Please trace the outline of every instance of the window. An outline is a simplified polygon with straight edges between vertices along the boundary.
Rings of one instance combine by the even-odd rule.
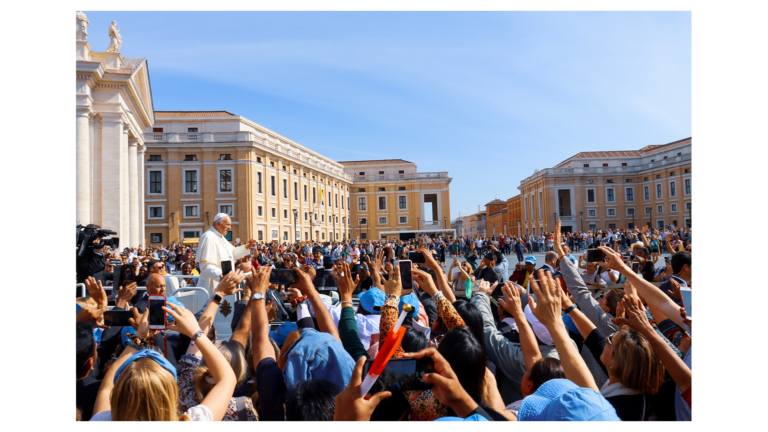
[[[596,217],[596,210],[594,209],[589,209],[588,212],[588,217]]]
[[[596,225],[594,223],[590,223],[589,228],[589,230],[594,232],[595,230],[596,232]]]
[[[360,171],[359,174],[360,176],[364,176],[365,174],[365,172]]]
[[[587,202],[590,203],[594,203],[596,202],[595,195],[595,189],[587,189]]]
[[[288,198],[288,183],[287,179],[283,179],[283,188],[284,192],[283,194],[283,198],[286,199]]]
[[[691,202],[687,202],[685,203],[686,209],[686,211],[691,211],[692,207],[692,203]]]
[[[676,197],[676,181],[671,181],[670,184],[670,197]]]
[[[234,208],[233,204],[219,204],[218,207],[218,212],[220,213],[224,213],[230,216],[230,217],[234,217],[234,213],[233,208]]]
[[[379,217],[379,224],[382,225],[386,224],[387,222],[387,217]]]
[[[154,127],[153,130],[153,132],[157,133],[161,133],[163,132],[163,128],[161,127]]]
[[[662,214],[664,212],[663,209],[663,205],[658,205],[657,208],[657,213]]]
[[[398,209],[405,210],[403,209],[407,209],[407,197],[403,195],[399,195],[401,196],[398,196]]]
[[[632,188],[626,188],[625,191],[625,198],[627,202],[633,202],[634,200],[634,189]]]
[[[270,166],[273,167],[274,167],[274,162],[270,162]]]
[[[358,200],[358,210],[361,211],[365,211],[366,209],[366,197],[359,197]]]
[[[607,215],[610,216],[616,216],[616,209],[614,208],[610,208],[608,209],[607,210]]]
[[[594,181],[592,180],[587,180],[586,184],[594,184]]]
[[[689,173],[689,169],[685,168],[687,169],[684,169],[684,173]]]
[[[674,176],[675,174],[673,170],[672,172],[670,172],[669,176]]]
[[[614,224],[609,224],[609,229],[616,229],[616,225]]]
[[[384,187],[380,187],[379,189],[378,187],[378,191],[385,191],[385,188]]]
[[[339,206],[338,194],[336,193],[334,194],[335,208],[338,208]]]
[[[648,206],[649,207],[645,207],[645,213],[647,214],[651,214],[652,207]]]
[[[305,232],[304,233],[305,240],[308,240],[309,238],[308,234],[309,233]]]
[[[288,239],[288,233],[289,232],[285,231],[284,232],[283,240],[287,241]]]
[[[358,192],[365,192],[365,188],[358,188]]]
[[[316,198],[316,189],[317,188],[313,187],[313,198],[312,203],[315,204],[317,203]]]
[[[350,198],[348,195],[347,200],[347,208],[351,210],[350,201],[349,202]]]
[[[657,229],[662,230],[660,229],[664,229],[664,221],[662,220],[658,220],[657,223]]]
[[[284,209],[284,219],[288,219],[288,210],[286,209]]]
[[[400,216],[399,218],[399,222],[400,224],[404,224],[407,223],[407,217],[405,216]]]
[[[671,204],[670,207],[670,211],[673,212],[677,212],[677,204]]]
[[[163,194],[162,175],[162,171],[149,171],[150,183],[150,189],[149,194]]]
[[[151,233],[150,236],[150,242],[153,243],[162,243],[162,233]]]
[[[282,167],[284,172],[285,170],[287,173],[287,167],[285,166]]]
[[[184,218],[195,218],[199,217],[199,204],[196,204],[192,205],[184,205]]]
[[[271,184],[270,183],[271,191],[271,196],[276,196],[276,181],[275,176],[270,176]]]
[[[660,173],[659,175],[658,173],[656,176],[656,179],[660,179],[661,177]]]
[[[629,164],[625,163],[622,163],[621,166],[626,166]]]
[[[304,221],[308,221],[309,220],[308,217],[308,212],[304,212]]]
[[[263,193],[262,184],[262,174],[261,172],[257,172],[257,184],[258,194],[262,194]]]
[[[182,237],[186,239],[187,238],[199,238],[200,236],[200,231],[198,230],[192,230],[188,231],[183,231],[182,233]]]
[[[198,128],[194,127],[196,128],[188,128],[188,133],[198,133]]]
[[[609,202],[615,202],[614,188],[607,188],[606,191],[606,201]]]
[[[607,182],[605,183],[613,183],[615,182],[611,179],[609,179],[605,181]]]
[[[527,222],[529,213],[528,210],[528,197],[525,197],[524,200],[524,213],[525,219]]]
[[[231,154],[220,154],[220,156],[219,160],[232,160]]]
[[[341,203],[341,208],[343,209],[345,208],[344,201],[345,201],[343,196],[342,194]]]
[[[325,214],[321,215],[321,222],[323,222],[324,224],[325,220],[325,215],[323,215]]]
[[[631,179],[625,179],[625,182],[628,183],[633,183],[633,180]]]
[[[307,185],[303,185],[303,192],[304,200],[302,200],[306,203],[308,199],[308,192]]]
[[[691,193],[691,179],[685,179],[684,182],[684,194],[686,195],[690,195]]]
[[[387,208],[386,201],[386,197],[382,196],[378,197],[378,210],[386,210]]]
[[[644,177],[644,181],[648,181],[649,178],[648,177]]]
[[[361,218],[359,222],[359,225],[367,225],[367,218]]]
[[[257,158],[257,163],[262,163],[261,157],[257,157],[256,160]]]
[[[538,200],[539,208],[539,218],[542,218],[543,216],[543,192],[539,192]]]
[[[589,164],[583,164],[584,169],[585,168],[588,168],[589,166]]]
[[[185,174],[185,193],[197,193],[198,191],[197,182],[198,184],[197,175],[198,174],[197,170],[186,170],[184,174]]]
[[[646,200],[650,200],[650,197],[649,186],[644,186],[644,199]]]
[[[655,159],[651,159],[651,163],[655,162]]]
[[[400,191],[403,191],[407,189],[405,188],[407,187],[402,186],[398,187],[399,192]]]
[[[633,208],[627,208],[626,210],[626,214],[629,216],[631,216],[635,214],[635,209]]]
[[[257,215],[260,217],[264,216],[263,215],[263,208],[262,206],[258,206],[257,209]]]
[[[398,177],[402,179],[402,178],[406,177],[404,175],[404,170],[399,170],[398,173]]]
[[[184,161],[197,161],[197,155],[185,155]]]
[[[325,240],[325,232],[322,232],[321,235],[323,240]]]
[[[661,199],[662,197],[662,186],[661,184],[657,184],[656,187],[656,193],[657,199]]]
[[[258,240],[261,241],[263,240],[263,232],[262,230],[258,230]]]
[[[219,191],[222,192],[233,192],[232,185],[232,169],[223,169],[219,171],[219,178],[220,182]]]
[[[608,163],[603,163],[602,166],[604,167],[608,167]]]
[[[161,219],[165,216],[163,216],[164,210],[164,206],[149,206],[148,217],[150,219]]]
[[[294,182],[294,200],[297,201],[299,200],[298,186],[298,182]]]
[[[149,161],[162,161],[161,155],[150,155],[149,157]]]
[[[293,171],[294,174],[297,174],[297,170],[295,168]]]
[[[276,218],[276,208],[272,207],[271,210],[271,216],[272,218]]]

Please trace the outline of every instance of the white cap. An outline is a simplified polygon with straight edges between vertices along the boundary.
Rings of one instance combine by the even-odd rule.
[[[214,220],[214,225],[217,221],[221,220],[226,217],[228,217],[230,216],[226,213],[219,213],[215,215]]]

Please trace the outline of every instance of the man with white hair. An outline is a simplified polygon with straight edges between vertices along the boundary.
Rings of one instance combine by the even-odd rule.
[[[251,239],[244,245],[236,248],[224,237],[231,228],[231,218],[225,213],[220,213],[215,216],[211,228],[204,233],[200,239],[196,258],[200,265],[200,277],[196,286],[206,288],[212,297],[222,275],[221,262],[226,261],[230,261],[234,270],[236,261],[249,254],[250,248],[256,245],[256,240]]]

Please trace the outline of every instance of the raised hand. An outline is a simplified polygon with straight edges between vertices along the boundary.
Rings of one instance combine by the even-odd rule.
[[[305,272],[298,268],[293,268],[297,276],[297,283],[292,285],[291,284],[291,288],[296,288],[304,295],[310,295],[317,292],[311,279],[308,273]]]
[[[253,276],[250,280],[252,294],[258,293],[265,294],[270,284],[269,280],[272,270],[272,266],[262,266],[252,271]]]
[[[506,311],[511,314],[512,317],[516,319],[523,315],[523,311],[519,286],[509,281],[505,281],[501,289],[504,297],[503,299],[499,299],[499,302]]]
[[[531,311],[548,330],[558,324],[562,324],[561,314],[562,314],[561,296],[558,291],[563,292],[559,285],[552,277],[550,272],[546,272],[542,270],[538,270],[537,275],[538,282],[535,278],[530,280],[531,290],[535,296],[536,300],[529,296],[528,298]]]
[[[367,399],[361,395],[362,373],[366,358],[364,355],[357,362],[348,385],[343,391],[336,396],[335,401],[335,406],[339,408],[334,410],[334,421],[369,421],[374,410],[379,404],[383,400],[390,397],[393,394],[389,391],[379,392]]]
[[[678,281],[673,278],[670,279],[670,284],[672,289],[667,291],[670,295],[678,299],[678,300],[682,298],[682,296],[680,290],[681,287]]]
[[[350,267],[346,262],[343,262],[338,265],[334,265],[331,275],[338,285],[339,290],[339,294],[341,301],[352,301],[352,294],[357,284],[352,279]]]
[[[477,405],[463,388],[447,360],[434,348],[428,348],[415,353],[407,353],[403,355],[410,358],[419,359],[425,357],[429,357],[433,360],[435,372],[426,374],[422,377],[424,381],[433,385],[431,391],[440,402],[452,408],[458,416],[465,417],[475,409]]]
[[[603,267],[621,272],[627,268],[627,267],[623,260],[623,256],[618,252],[610,248],[603,246],[597,248],[605,254],[605,261],[600,265]]]
[[[103,315],[108,309],[99,309],[88,307],[84,307],[78,312],[76,317],[76,321],[81,322],[103,322]],[[110,328],[106,326],[100,325],[98,327],[105,328]]]
[[[395,295],[399,297],[401,296],[402,289],[402,285],[400,271],[399,266],[395,266],[393,270],[391,263],[387,263],[389,271],[389,278],[384,285],[386,295]]]
[[[108,304],[107,300],[107,296],[102,286],[101,280],[97,281],[92,277],[86,277],[85,284],[89,294],[96,302],[99,307],[107,307]]]
[[[419,288],[421,289],[431,296],[434,296],[438,291],[438,290],[430,274],[419,269],[412,269],[412,274],[414,279],[418,284]]]
[[[622,305],[627,317],[619,317],[611,319],[612,323],[618,326],[628,326],[634,330],[644,335],[648,335],[655,331],[648,321],[642,302],[638,297],[634,296],[625,295],[620,304]]]
[[[561,258],[565,256],[564,252],[561,245],[562,243],[561,224],[561,219],[558,217],[555,229],[554,248],[555,251]]]
[[[201,330],[198,321],[195,317],[194,313],[183,307],[172,303],[166,303],[166,306],[162,308],[171,316],[174,318],[173,324],[168,325],[168,329],[177,331],[191,338],[196,332]],[[142,328],[140,324],[137,335]]]
[[[235,294],[244,290],[237,288],[240,283],[244,280],[247,274],[236,268],[226,275],[223,276],[221,282],[217,286],[215,292],[222,296],[222,297]]]
[[[424,266],[437,272],[438,270],[442,271],[439,266],[432,253],[427,250],[426,246],[422,245],[418,250],[425,258]]]
[[[116,305],[121,304],[126,305],[132,299],[136,292],[137,288],[136,282],[130,281],[126,281],[123,286],[120,286],[118,290],[118,296],[116,301]]]

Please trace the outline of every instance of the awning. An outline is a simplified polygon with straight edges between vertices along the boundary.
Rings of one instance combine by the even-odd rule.
[[[199,242],[199,238],[186,238],[184,239],[183,240],[183,245],[189,245],[198,244]]]

